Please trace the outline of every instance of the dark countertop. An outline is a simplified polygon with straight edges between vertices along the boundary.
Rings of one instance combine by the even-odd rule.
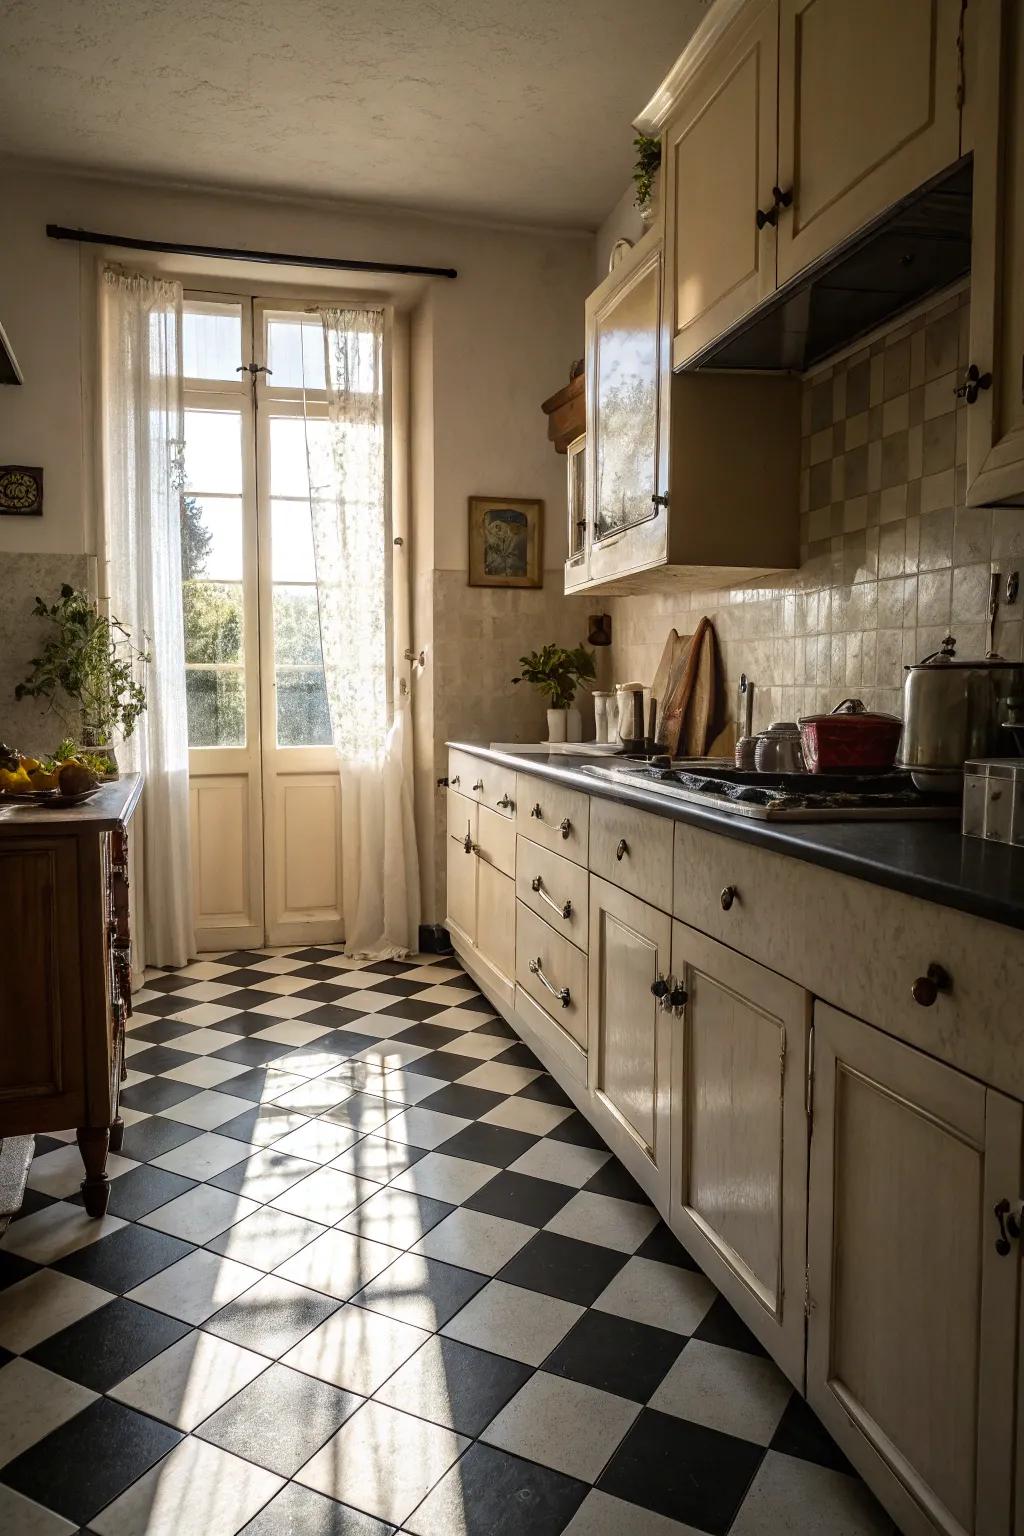
[[[125,773],[116,782],[102,783],[96,796],[78,806],[50,808],[37,802],[18,805],[14,796],[0,798],[0,839],[21,833],[37,835],[41,829],[65,833],[98,833],[127,822],[136,809],[143,787],[142,775],[135,773]]]
[[[1024,847],[1010,847],[961,836],[959,820],[933,821],[765,822],[704,808],[641,789],[630,789],[579,770],[588,763],[605,765],[616,759],[498,751],[472,743],[452,742],[448,745],[518,770],[560,782],[584,792],[649,811],[931,901],[1024,930]]]

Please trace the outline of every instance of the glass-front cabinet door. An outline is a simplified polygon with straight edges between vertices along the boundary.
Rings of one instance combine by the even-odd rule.
[[[662,247],[660,233],[652,230],[591,297],[587,306],[588,535],[590,580],[615,576],[665,560],[667,547],[667,411],[669,379],[667,346],[662,327]]]

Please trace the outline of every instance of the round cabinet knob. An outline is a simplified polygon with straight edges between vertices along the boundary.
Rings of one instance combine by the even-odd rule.
[[[688,992],[681,986],[675,986],[669,994],[669,1005],[677,1014],[681,1014],[688,1000]]]
[[[669,992],[669,986],[664,977],[659,977],[656,981],[651,984],[650,990],[652,995],[657,999],[663,999]]]
[[[473,784],[472,788],[474,792],[482,792],[484,787],[483,780],[478,780]]]
[[[728,885],[721,891],[720,900],[723,911],[729,911],[732,907],[739,894],[737,888],[732,885]]]
[[[764,229],[766,225],[775,226],[777,222],[777,213],[774,206],[766,211],[758,209],[756,213],[756,226],[759,231]]]
[[[953,985],[948,973],[940,964],[934,963],[929,966],[925,975],[917,977],[912,986],[912,997],[919,1006],[926,1007],[933,1006],[940,992],[949,991]]]

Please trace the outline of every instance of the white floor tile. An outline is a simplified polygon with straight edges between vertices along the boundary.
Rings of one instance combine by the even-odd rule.
[[[490,1013],[470,1010],[460,1006],[448,1006],[430,1018],[429,1022],[462,1033],[476,1030],[478,1026],[494,1016]],[[514,1041],[506,1039],[500,1049],[507,1049]]]
[[[77,1194],[86,1175],[77,1143],[73,1143],[53,1149],[35,1158],[30,1167],[27,1182],[28,1187],[60,1199]],[[106,1167],[108,1178],[113,1179],[137,1166],[137,1162],[109,1152]]]
[[[221,1093],[214,1090],[203,1090],[189,1098],[160,1112],[164,1117],[205,1130],[213,1130],[253,1107],[250,1101],[228,1093]]]
[[[406,1066],[429,1053],[428,1048],[395,1039],[386,1034],[374,1045],[363,1047],[352,1060],[361,1060],[377,1066],[386,1071],[394,1070]],[[361,1029],[356,1032],[370,1035],[374,1031]],[[430,1080],[439,1082],[439,1086],[447,1086],[447,1080]]]
[[[204,1243],[260,1208],[257,1202],[230,1191],[225,1191],[208,1184],[200,1184],[139,1219],[141,1224],[197,1244]]]
[[[426,987],[422,992],[416,994],[416,1001],[430,1004],[445,1005],[454,1005],[467,1000],[467,991],[441,983]]]
[[[538,1135],[545,1136],[573,1112],[571,1107],[547,1104],[541,1101],[517,1097],[512,1097],[496,1105],[480,1117],[483,1122]]]
[[[515,1094],[540,1075],[539,1070],[494,1062],[488,1062],[474,1069],[459,1080],[462,1085],[479,1088],[506,1094]]]
[[[176,1037],[171,1048],[197,1055],[207,1055],[229,1045],[237,1045],[239,1037],[211,1027],[197,1027],[189,1034]],[[199,1005],[199,1008],[208,1008],[217,1014],[219,1018],[232,1017],[237,1010],[224,1009],[214,1005]],[[184,1022],[200,1026],[203,1021],[196,1019],[185,1019]]]
[[[253,990],[261,991],[269,996],[280,996],[285,997],[299,994],[309,988],[312,984],[308,978],[302,978],[284,974],[280,975],[266,975],[263,980],[250,983]]]
[[[273,1270],[325,1231],[324,1225],[277,1210],[267,1204],[211,1241],[212,1251],[266,1271]]]
[[[292,1048],[285,1057],[279,1058],[283,1070],[296,1074],[305,1080],[319,1078],[331,1068],[343,1063],[347,1058],[342,1052],[316,1048],[315,1040]]]
[[[339,1001],[346,1007],[357,1010],[362,1014],[369,1015],[385,1012],[391,1005],[405,1000],[398,996],[379,990],[356,989],[340,993]]]
[[[509,1171],[555,1182],[581,1189],[608,1160],[611,1154],[607,1149],[599,1150],[541,1138],[509,1166]]]
[[[231,985],[226,985],[217,981],[197,979],[174,994],[176,1000],[181,999],[190,1003],[215,1003],[235,990]]]
[[[325,1119],[308,1119],[302,1125],[272,1143],[277,1151],[305,1159],[322,1165],[332,1161],[349,1147],[358,1139],[357,1133],[348,1126],[341,1126]]]
[[[410,1027],[412,1021],[406,1019],[400,1022],[390,1015],[380,1017],[373,1011],[367,1011],[357,1018],[339,1026],[345,1033],[356,1034],[382,1040],[401,1032],[401,1029]],[[346,998],[344,1006],[355,1006]],[[363,997],[372,997],[371,993],[363,993]]]
[[[658,1214],[651,1206],[580,1190],[547,1224],[548,1229],[563,1235],[602,1245],[627,1253],[634,1253],[657,1224]]]
[[[215,1025],[225,1019],[233,1016],[238,1010],[212,1002],[198,1002],[177,1011],[171,1016],[178,1021],[205,1029],[212,1030]],[[182,1045],[181,1048],[195,1050],[194,1038],[179,1037],[181,1042],[188,1040],[188,1044]]]
[[[286,1108],[291,1108],[310,1116],[316,1116],[343,1103],[352,1095],[353,1090],[350,1086],[321,1075],[306,1077],[299,1075],[299,1082],[276,1097],[275,1101]]]
[[[390,1139],[427,1149],[437,1148],[471,1123],[468,1119],[418,1107],[412,1107],[390,1119],[387,1126],[387,1134]]]
[[[267,1027],[250,1037],[297,1046],[305,1045],[329,1031],[323,1026],[303,1022],[302,1015],[311,1012],[320,1006],[310,999],[299,995],[287,998],[272,998],[250,1010],[250,1016],[261,1016],[268,1020]]]
[[[318,1169],[318,1165],[311,1161],[292,1157],[278,1152],[274,1146],[260,1150],[233,1171],[232,1180],[243,1180],[236,1186],[239,1193],[250,1199],[262,1204],[270,1201]]]
[[[109,1292],[45,1267],[4,1290],[0,1302],[0,1345],[16,1354],[23,1354],[45,1339],[109,1302],[112,1298]]]
[[[292,958],[286,949],[279,953],[268,954],[264,959],[254,962],[246,968],[261,972],[267,975],[286,975],[302,968],[306,962]]]
[[[263,1277],[262,1271],[203,1249],[196,1250],[128,1292],[128,1298],[196,1326],[248,1289]]]
[[[242,1074],[249,1069],[243,1065],[207,1056],[196,1056],[192,1060],[161,1074],[166,1078],[204,1088],[213,1088]]]
[[[358,975],[352,976],[339,975],[339,984],[352,990],[365,990],[377,985],[385,984],[392,979],[387,972],[376,971],[368,967],[364,969],[360,969]]]
[[[8,1362],[0,1371],[0,1466],[5,1464],[89,1405],[98,1396],[95,1392],[19,1357]]]
[[[386,1184],[406,1168],[421,1155],[419,1150],[406,1144],[388,1140],[384,1134],[373,1134],[362,1137],[331,1162],[330,1166],[382,1185]]]
[[[190,1431],[268,1367],[268,1358],[199,1330],[194,1330],[110,1390],[110,1396],[185,1431]]]
[[[7,1487],[0,1486],[0,1530],[8,1531],[14,1536],[74,1536],[78,1528],[52,1511],[44,1508]]]
[[[481,1439],[514,1454],[593,1484],[641,1410],[638,1403],[575,1381],[537,1371],[511,1399],[482,1434]]]
[[[378,1081],[378,1086],[367,1090],[375,1093],[390,1105],[413,1106],[449,1084],[445,1080],[426,1076],[419,1073],[398,1069],[385,1071]]]
[[[428,961],[415,968],[403,973],[402,980],[411,982],[432,983],[438,984],[444,981],[458,979],[463,973],[455,967],[438,962]]]
[[[768,1447],[793,1391],[790,1384],[770,1359],[691,1338],[650,1400],[650,1407]]]
[[[695,1528],[593,1489],[586,1497],[573,1519],[565,1529],[563,1536],[704,1536]]]
[[[161,1168],[198,1180],[209,1179],[251,1155],[258,1148],[254,1145],[210,1132],[198,1136],[152,1160],[151,1166]]]
[[[270,1203],[276,1208],[333,1226],[379,1189],[379,1185],[369,1180],[358,1178],[332,1167],[322,1167],[275,1197]]]
[[[425,1195],[459,1205],[496,1175],[498,1169],[466,1159],[447,1156],[441,1151],[431,1151],[392,1181],[391,1187]]]
[[[536,1366],[540,1365],[583,1313],[584,1307],[492,1279],[440,1332],[462,1342]]]
[[[40,1264],[50,1264],[76,1250],[97,1241],[126,1225],[124,1221],[108,1214],[98,1220],[88,1216],[83,1208],[60,1201],[11,1223],[0,1244],[3,1251],[12,1252]]]
[[[281,1070],[271,1067],[266,1071],[264,1080],[260,1088],[259,1099],[250,1102],[264,1103],[276,1100],[280,1095],[302,1085],[307,1079],[302,1075],[294,1071],[290,1066],[288,1070]]]
[[[363,1396],[369,1396],[431,1336],[419,1328],[348,1303],[283,1356],[284,1364]]]
[[[420,1212],[418,1200],[414,1194],[399,1189],[392,1183],[378,1191],[338,1224],[341,1229],[388,1245],[405,1249],[411,1246],[424,1234],[424,1219]]]
[[[498,1037],[462,1032],[454,1034],[451,1040],[439,1048],[442,1053],[453,1054],[486,1062],[509,1048],[509,1041]],[[437,1019],[430,1019],[431,1024],[437,1023]],[[461,1021],[455,1027],[461,1029]]]
[[[648,1259],[633,1257],[613,1279],[594,1303],[594,1309],[691,1336],[715,1300],[717,1292],[703,1274]]]
[[[176,974],[187,978],[191,981],[216,980],[231,971],[233,967],[211,959],[205,959],[192,962]]]
[[[97,1536],[234,1536],[282,1488],[284,1479],[201,1440],[188,1437],[90,1523]]]
[[[414,1252],[483,1274],[494,1275],[535,1235],[535,1229],[526,1225],[484,1213],[460,1208],[450,1214],[415,1244]]]
[[[261,1146],[273,1146],[286,1135],[305,1126],[309,1121],[310,1117],[292,1109],[287,1109],[274,1103],[260,1105],[260,1116],[246,1133],[249,1142]],[[250,1103],[249,1109],[257,1107]]]
[[[768,1450],[730,1530],[731,1536],[893,1536],[894,1527],[863,1483],[843,1473]]]
[[[402,1250],[339,1230],[329,1230],[279,1267],[276,1273],[295,1283],[320,1292],[339,1300],[347,1300],[402,1255]]]
[[[295,1480],[384,1520],[402,1523],[470,1442],[451,1431],[378,1403],[368,1403],[356,1412],[297,1475]]]

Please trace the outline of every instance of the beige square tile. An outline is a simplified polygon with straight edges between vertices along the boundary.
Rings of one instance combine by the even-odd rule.
[[[634,1253],[657,1224],[658,1214],[651,1206],[581,1190],[547,1223],[547,1229],[580,1240],[603,1245],[621,1252]]]
[[[70,1253],[99,1240],[126,1225],[124,1221],[108,1214],[98,1220],[88,1216],[84,1209],[63,1201],[59,1201],[18,1220],[10,1226],[3,1239],[3,1249],[44,1265],[51,1264]]]
[[[0,1345],[16,1354],[24,1354],[35,1345],[104,1305],[112,1299],[110,1293],[53,1269],[44,1267],[3,1291],[0,1307]]]
[[[234,1536],[283,1487],[283,1478],[201,1440],[188,1437],[90,1522],[97,1536],[193,1536]],[[194,1511],[197,1518],[183,1517],[183,1511]]]
[[[702,1536],[696,1529],[639,1506],[606,1494],[595,1488],[587,1496],[562,1536],[628,1536],[672,1536]]]
[[[370,1397],[431,1335],[417,1327],[349,1303],[329,1318],[284,1355],[283,1363],[346,1390]]]
[[[402,1250],[339,1230],[329,1230],[280,1266],[276,1273],[295,1283],[344,1301],[349,1298],[401,1256]]]
[[[733,1536],[815,1536],[892,1536],[893,1525],[864,1484],[857,1478],[770,1450],[766,1454],[729,1532]]]
[[[639,1413],[641,1404],[559,1376],[537,1372],[506,1405],[481,1435],[481,1439],[513,1454],[593,1484]]]
[[[74,1536],[78,1528],[55,1513],[16,1493],[13,1489],[0,1485],[0,1529],[22,1536]]]
[[[332,1225],[347,1215],[380,1187],[375,1182],[353,1176],[334,1167],[321,1167],[274,1198],[271,1203],[275,1208],[327,1224]]]
[[[536,1366],[540,1365],[583,1313],[581,1306],[492,1279],[439,1331],[444,1335],[492,1352]]]
[[[511,1097],[486,1112],[481,1118],[482,1122],[519,1130],[529,1133],[545,1136],[573,1112],[572,1107],[546,1104],[538,1100],[531,1100],[519,1097]]]
[[[493,1276],[535,1235],[535,1229],[524,1224],[459,1207],[428,1232],[416,1243],[413,1252],[463,1268]]]
[[[401,1524],[471,1442],[452,1431],[375,1402],[366,1404],[348,1419],[329,1442],[296,1474],[296,1481],[384,1520]]]
[[[110,1396],[152,1416],[186,1431],[192,1430],[263,1371],[269,1363],[267,1358],[196,1329],[125,1379],[109,1392]]]
[[[97,1394],[75,1382],[55,1374],[19,1357],[12,1360],[0,1370],[0,1466],[5,1465],[97,1399]]]
[[[763,1446],[769,1445],[792,1394],[792,1387],[771,1360],[752,1354],[691,1338],[650,1400],[650,1407]]]
[[[262,1271],[198,1247],[194,1252],[153,1276],[127,1294],[130,1299],[196,1326],[243,1293],[263,1277]]]

